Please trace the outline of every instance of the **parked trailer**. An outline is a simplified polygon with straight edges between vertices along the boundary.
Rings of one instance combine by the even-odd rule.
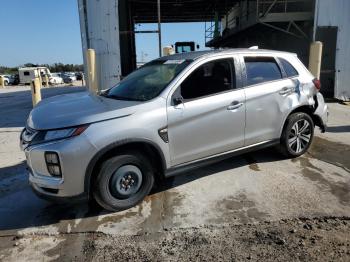
[[[51,74],[49,69],[46,67],[26,67],[24,68],[19,68],[19,74],[20,84],[30,84],[33,79],[39,77],[40,74],[43,77]],[[43,82],[46,80],[43,78],[42,81]]]

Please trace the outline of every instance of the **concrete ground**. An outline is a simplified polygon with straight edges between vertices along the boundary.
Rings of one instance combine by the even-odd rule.
[[[26,87],[0,89],[0,240],[0,260],[14,261],[23,260],[118,260],[211,260],[215,258],[222,260],[270,260],[283,258],[294,260],[318,260],[321,253],[329,260],[350,261],[350,145],[350,106],[329,102],[330,115],[328,132],[324,134],[317,131],[310,152],[297,159],[284,159],[272,148],[232,158],[167,180],[163,186],[149,196],[139,205],[124,212],[110,213],[86,204],[72,205],[57,205],[38,199],[28,186],[23,154],[18,147],[18,138],[31,107],[30,89]],[[83,90],[78,87],[44,88],[43,97]],[[262,245],[260,249],[254,249],[257,244]],[[296,247],[301,248],[300,252],[294,252]],[[330,252],[325,248],[334,247]]]

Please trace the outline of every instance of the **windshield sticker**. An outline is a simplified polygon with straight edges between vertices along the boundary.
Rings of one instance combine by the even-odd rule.
[[[184,60],[168,60],[163,63],[165,64],[181,64],[186,61]]]

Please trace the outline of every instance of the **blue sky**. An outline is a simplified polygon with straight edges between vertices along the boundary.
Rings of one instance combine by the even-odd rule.
[[[32,63],[46,63],[51,64],[57,62],[77,64],[82,63],[82,56],[79,21],[78,9],[76,0],[1,0],[0,17],[1,32],[0,41],[0,65],[9,66],[16,66],[31,62]],[[162,44],[167,45],[173,44],[177,41],[194,41],[204,48],[204,23],[190,23],[188,24],[162,24],[163,35]],[[143,51],[145,61],[158,57],[158,39],[156,34],[137,34],[136,38],[137,50],[137,54],[139,59]],[[150,24],[138,26],[137,30],[150,29],[156,29],[156,25]]]

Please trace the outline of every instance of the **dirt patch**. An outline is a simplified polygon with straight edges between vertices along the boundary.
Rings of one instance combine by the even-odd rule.
[[[45,252],[46,256],[53,257],[61,261],[179,261],[242,261],[246,260],[257,261],[350,261],[350,218],[318,218],[316,219],[296,219],[271,222],[264,222],[256,224],[213,226],[208,226],[196,228],[165,230],[155,233],[130,236],[110,236],[99,233],[69,234],[58,236],[60,238],[65,238],[64,244],[60,243],[57,247]],[[0,258],[6,259],[9,246],[3,243],[0,252]],[[13,244],[17,240],[9,239],[1,239]],[[18,247],[24,251],[30,247],[29,242],[25,241],[29,247]],[[37,250],[38,260],[41,254]],[[35,236],[27,236],[27,238],[35,238]]]

